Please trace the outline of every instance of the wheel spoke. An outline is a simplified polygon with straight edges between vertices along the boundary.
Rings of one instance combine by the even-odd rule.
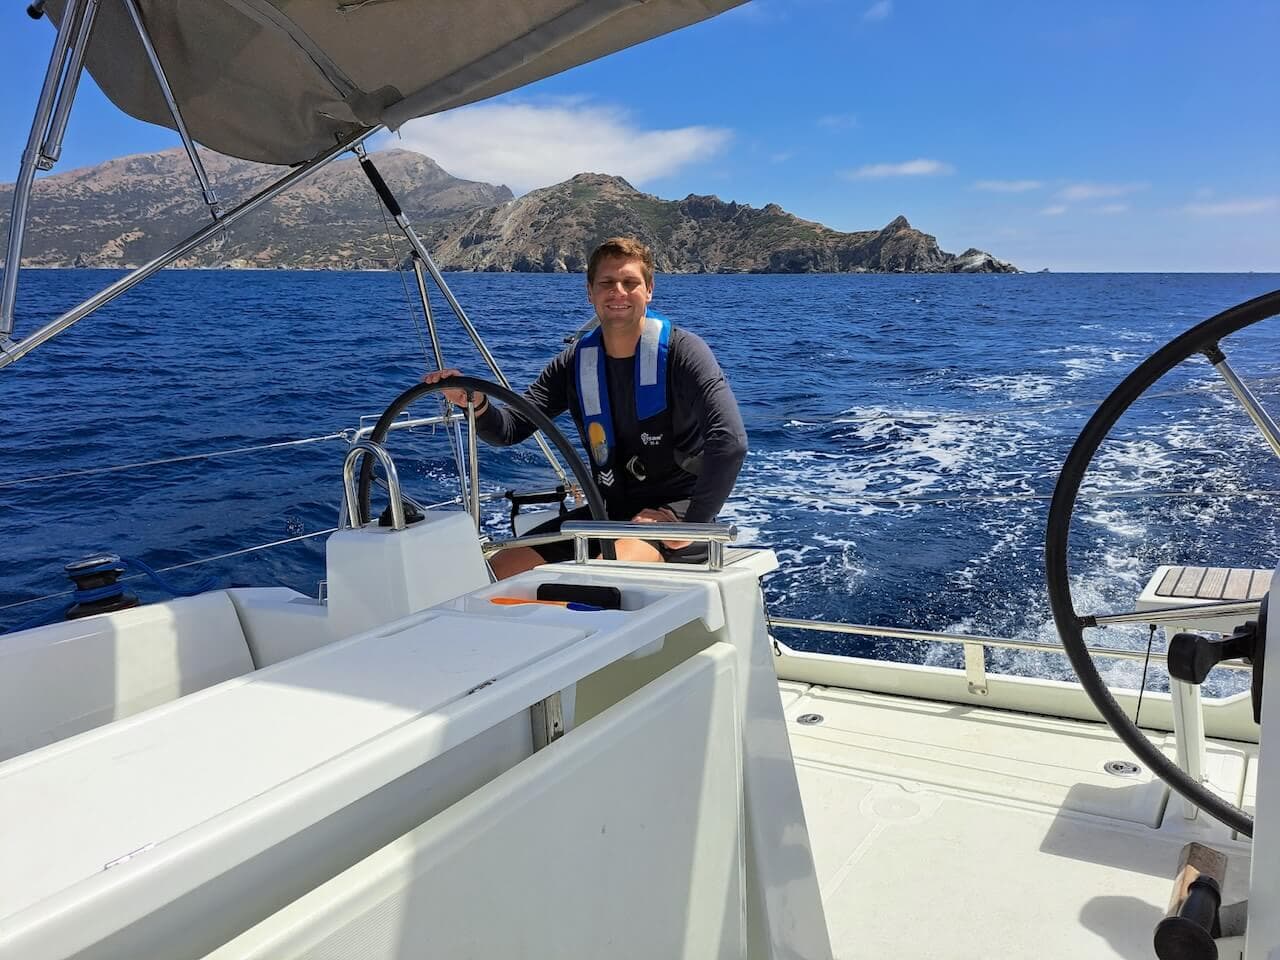
[[[1258,400],[1230,366],[1224,353],[1217,344],[1204,351],[1205,355],[1221,376],[1248,416],[1259,430],[1277,458],[1280,458],[1280,429]]]

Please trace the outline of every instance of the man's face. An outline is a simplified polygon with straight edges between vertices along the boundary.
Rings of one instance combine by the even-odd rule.
[[[609,257],[600,260],[593,280],[588,289],[588,297],[602,326],[616,328],[639,325],[645,314],[647,304],[652,300],[653,286],[645,281],[643,265],[640,260],[621,257]]]

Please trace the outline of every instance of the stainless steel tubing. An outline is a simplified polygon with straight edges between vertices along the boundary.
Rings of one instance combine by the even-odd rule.
[[[1102,626],[1134,623],[1143,624],[1153,624],[1185,621],[1189,619],[1202,619],[1212,616],[1245,616],[1257,613],[1260,603],[1256,600],[1250,600],[1159,608],[1143,611],[1135,611],[1117,614],[1105,614],[1084,618],[1088,625]]]
[[[355,478],[355,465],[362,455],[373,455],[382,466],[385,474],[392,519],[392,529],[396,531],[405,530],[406,524],[397,471],[389,454],[381,444],[370,440],[356,440],[347,452],[343,465],[343,481],[348,523],[355,530],[362,525],[359,513],[359,506]]]
[[[47,340],[55,336],[148,277],[203,243],[249,213],[312,174],[352,147],[382,129],[376,127],[359,132],[303,165],[225,214],[221,219],[207,225],[170,250],[131,272],[19,342],[0,345],[0,369],[13,363]],[[10,254],[14,253],[12,223]],[[9,273],[6,268],[5,283],[8,290]],[[0,336],[7,332],[0,328]]]
[[[512,389],[510,384],[450,289],[420,238],[401,210],[392,210],[394,219],[417,255],[416,259],[428,271],[499,383],[503,386]],[[576,489],[555,457],[547,441],[539,432],[535,432],[534,437],[545,457],[560,481],[568,489]],[[391,193],[384,181],[380,190],[374,185],[385,205],[390,208],[391,204],[386,202]],[[366,152],[361,148],[355,151],[362,161],[368,158]],[[425,302],[425,285],[423,290]],[[382,196],[384,190],[387,196]]]
[[[505,540],[486,543],[483,547],[484,554],[487,558],[504,550],[522,547],[533,547],[570,540],[570,535],[562,532],[552,531],[547,533],[537,534],[529,534]]]
[[[510,383],[448,286],[440,272],[418,238],[406,222],[401,225],[434,281],[498,382],[509,389],[513,389]],[[548,443],[540,432],[535,432],[534,438],[560,481],[568,490],[577,488],[554,455]]]
[[[220,218],[219,201],[211,185],[186,126],[166,74],[149,35],[136,0],[123,0],[143,46],[159,87],[199,182],[207,205],[214,219]]]
[[[1213,364],[1245,411],[1260,431],[1276,456],[1280,458],[1280,429],[1248,388],[1235,373],[1225,358]]]
[[[84,59],[99,6],[99,0],[87,0],[71,49],[71,55],[49,128],[41,146],[38,166],[42,169],[51,169],[59,159],[70,113],[74,102],[83,68]]]
[[[468,428],[468,467],[470,474],[471,486],[469,500],[469,509],[478,533],[481,525],[480,498],[478,479],[478,441],[475,422],[475,408],[473,395],[468,394],[466,407]]]
[[[22,155],[18,177],[15,181],[3,277],[0,286],[0,367],[11,352],[21,346],[7,340],[13,330],[17,283],[31,190],[40,157],[41,148],[54,106],[54,99],[61,81],[74,25],[80,5],[80,0],[68,0],[57,33],[46,74],[38,99],[26,148]]]
[[[398,419],[389,426],[388,433],[399,430],[410,429],[423,426],[432,426],[457,423],[460,416],[451,415],[437,415],[402,419]],[[355,429],[353,433],[354,439],[360,439],[370,436],[376,427],[376,422]]]
[[[422,260],[415,255],[412,259],[414,273],[424,313],[425,320],[432,347],[437,369],[444,370],[444,360],[426,282]],[[449,428],[450,437],[459,477],[460,495],[465,503],[468,494],[469,484],[467,471],[464,459],[460,424],[451,418]],[[441,394],[439,400],[442,411],[446,416],[450,411],[450,404]]]
[[[773,627],[896,639],[949,643],[979,643],[985,647],[1014,649],[1065,655],[1062,645],[1037,641],[1026,641],[978,635],[953,634],[912,629],[789,618],[770,615],[769,623]],[[1089,646],[1089,652],[1096,656],[1118,659],[1145,660],[1147,655],[1145,650]],[[1237,661],[1230,661],[1219,664],[1230,669],[1247,670],[1250,666]],[[1153,651],[1150,658],[1154,662],[1163,663],[1167,659],[1162,652]]]
[[[575,537],[575,561],[581,563],[586,563],[589,539],[619,539],[630,538],[650,540],[682,540],[708,543],[708,569],[719,570],[723,568],[724,544],[736,540],[738,532],[735,525],[724,523],[648,523],[592,520],[594,521],[570,521],[561,525],[561,531]]]

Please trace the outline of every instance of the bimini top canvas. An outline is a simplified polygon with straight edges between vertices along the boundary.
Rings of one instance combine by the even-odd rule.
[[[139,0],[142,17],[193,139],[220,153],[260,162],[291,165],[309,160],[354,132],[382,123],[393,129],[408,120],[496,95],[722,12],[743,0],[207,0],[197,3]],[[112,2],[99,5],[86,62],[93,79],[119,108],[138,119],[168,126],[174,125],[125,4]],[[60,24],[68,0],[50,0],[47,13]]]

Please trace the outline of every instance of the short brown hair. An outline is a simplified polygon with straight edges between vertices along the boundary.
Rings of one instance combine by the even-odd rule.
[[[587,279],[588,285],[593,283],[599,263],[606,258],[634,259],[641,261],[643,275],[647,286],[653,287],[655,263],[652,251],[643,243],[636,239],[627,237],[614,237],[606,240],[597,247],[590,257],[587,269]]]

